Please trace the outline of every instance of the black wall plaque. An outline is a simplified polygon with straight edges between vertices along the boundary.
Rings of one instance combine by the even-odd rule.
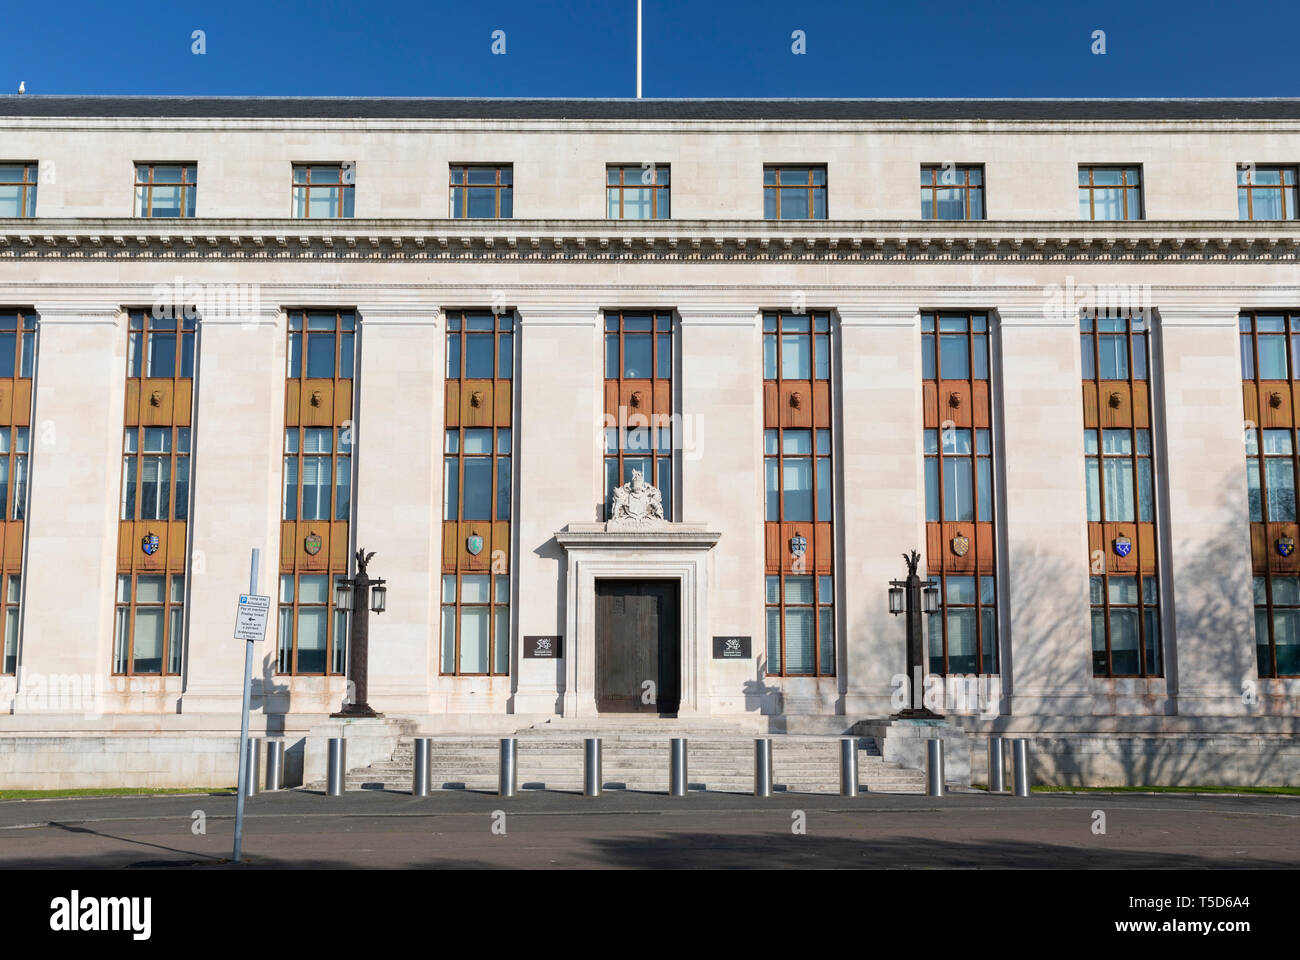
[[[752,638],[748,636],[713,636],[713,659],[747,659],[751,657]]]
[[[539,658],[554,659],[562,656],[562,636],[554,635],[539,635],[537,636],[524,636],[523,654],[524,658]]]

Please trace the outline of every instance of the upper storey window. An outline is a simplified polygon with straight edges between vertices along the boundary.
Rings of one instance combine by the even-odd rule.
[[[1080,166],[1078,180],[1080,219],[1086,220],[1103,221],[1138,220],[1143,219],[1140,168],[1135,166]]]
[[[135,216],[145,218],[194,218],[196,209],[197,169],[196,164],[163,164],[137,163],[135,169]]]
[[[36,203],[38,167],[37,163],[1,163],[0,168],[0,218],[34,217]]]
[[[512,165],[505,164],[469,165],[457,164],[450,167],[450,217],[455,218],[482,219],[508,219],[513,217],[513,184]]]
[[[1237,173],[1239,220],[1284,220],[1297,219],[1297,168],[1293,166],[1264,166],[1248,164],[1239,166]]]
[[[984,197],[983,168],[979,166],[930,165],[921,167],[921,217],[927,220],[984,220]]]
[[[607,170],[607,215],[609,219],[668,219],[670,215],[670,174],[668,165],[608,165]]]
[[[352,218],[354,213],[355,164],[348,162],[328,164],[295,164],[293,170],[292,201],[294,218]]]
[[[825,166],[769,166],[764,167],[764,218],[768,220],[792,220],[827,219],[827,171]]]

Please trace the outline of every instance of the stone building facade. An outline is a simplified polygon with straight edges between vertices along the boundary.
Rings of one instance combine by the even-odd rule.
[[[887,589],[913,548],[941,593],[926,628],[934,702],[963,736],[1023,731],[1063,745],[1049,777],[1091,776],[1087,754],[1178,757],[1195,747],[1187,776],[1228,779],[1244,743],[1258,762],[1246,775],[1296,783],[1300,672],[1300,563],[1295,496],[1300,338],[1299,103],[1292,101],[402,101],[0,97],[0,355],[0,434],[11,452],[2,561],[7,612],[0,708],[0,784],[223,781],[238,724],[244,645],[230,638],[253,547],[274,613],[254,671],[254,728],[302,743],[347,697],[347,616],[333,609],[334,578],[351,573],[360,547],[387,584],[387,610],[370,618],[369,703],[428,732],[507,733],[526,721],[646,711],[775,731],[837,734],[897,712],[906,675],[904,621],[889,614]],[[611,490],[637,475],[662,493],[666,524],[607,529]]]

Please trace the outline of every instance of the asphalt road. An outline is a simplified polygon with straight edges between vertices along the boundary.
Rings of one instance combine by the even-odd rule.
[[[765,800],[744,795],[693,793],[684,798],[612,791],[597,799],[566,793],[526,791],[508,800],[490,794],[448,791],[425,798],[377,791],[360,791],[333,798],[317,793],[287,791],[251,797],[246,808],[243,866],[230,863],[235,804],[233,796],[122,797],[0,802],[0,869],[101,869],[179,867],[202,869],[291,868],[329,869],[364,868],[946,868],[1293,869],[1300,865],[1300,798],[1113,794],[1012,796],[965,793],[938,798],[870,793],[850,800],[836,796],[779,794]],[[1103,813],[1105,833],[1093,831]]]

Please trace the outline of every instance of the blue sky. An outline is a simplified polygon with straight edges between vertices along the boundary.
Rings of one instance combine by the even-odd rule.
[[[900,0],[644,0],[645,97],[935,97],[1300,96],[1300,73],[1293,61],[1300,5],[1296,0],[1252,0],[1248,3],[1156,0],[951,0],[921,4]],[[9,4],[3,16],[8,41],[0,70],[0,92],[13,93],[22,79],[29,93],[83,94],[619,97],[635,95],[635,0],[511,1],[323,0],[301,5],[265,0],[136,0],[126,3],[29,1]],[[194,30],[205,31],[206,53],[191,53]],[[491,53],[495,30],[505,31],[505,55]],[[791,53],[796,29],[806,36],[806,54]],[[1105,55],[1092,53],[1095,30],[1105,31]]]

